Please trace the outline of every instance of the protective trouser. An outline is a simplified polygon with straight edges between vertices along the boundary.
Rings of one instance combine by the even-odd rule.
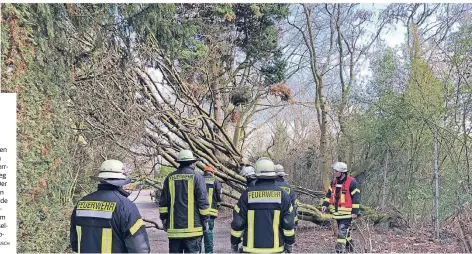
[[[202,236],[197,236],[199,237],[183,238],[169,238],[169,253],[200,253],[201,247]]]
[[[338,228],[338,235],[336,241],[335,249],[336,253],[353,252],[354,248],[351,237],[351,225],[352,219],[350,218],[348,219],[341,219],[337,220]]]
[[[210,218],[209,223],[209,227],[207,231],[204,231],[203,235],[204,239],[204,245],[205,253],[213,253],[213,236],[214,222],[214,218]]]

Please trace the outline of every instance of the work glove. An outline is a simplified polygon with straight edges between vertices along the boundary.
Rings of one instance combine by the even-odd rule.
[[[231,247],[232,251],[238,253],[239,251],[239,244],[232,244]]]
[[[293,245],[289,244],[285,244],[284,247],[284,252],[287,253],[292,253],[293,247]]]

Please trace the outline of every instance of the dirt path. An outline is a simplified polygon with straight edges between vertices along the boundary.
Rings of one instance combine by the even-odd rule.
[[[299,230],[297,230],[297,242],[294,246],[294,252],[303,253],[301,252],[308,253],[321,252],[325,253],[330,251],[331,242],[334,240],[329,237],[323,237],[328,233],[329,235],[329,230],[324,230],[323,235],[318,232],[315,232],[313,224],[304,222],[302,220]],[[220,210],[219,216],[215,222],[214,235],[214,253],[231,253],[230,238],[232,211],[229,209],[225,208]],[[150,194],[150,190],[142,190],[135,203],[140,211],[142,217],[156,221],[160,224],[158,209],[157,205],[151,200]],[[152,228],[147,228],[152,253],[168,253],[168,240],[166,232]],[[136,196],[137,192],[133,192],[129,197],[132,201]],[[319,239],[321,238],[328,238],[326,239]],[[327,245],[323,247],[326,243]]]
[[[455,253],[462,252],[460,245],[457,240],[451,237],[441,241],[434,241],[422,231],[420,235],[418,232],[396,232],[391,230],[383,233],[363,230],[364,233],[360,233],[361,229],[353,231],[353,238],[356,245],[356,253],[369,252],[379,253],[406,252],[444,252]],[[331,229],[329,226],[322,227],[306,221],[300,221],[300,225],[296,233],[296,242],[293,249],[295,253],[328,253],[333,252],[335,238]],[[220,211],[220,215],[215,222],[214,237],[214,253],[231,253],[230,242],[230,236],[231,210],[225,208]],[[149,196],[150,190],[143,190],[135,202],[142,216],[142,217],[156,221],[160,224],[158,209]],[[152,253],[168,253],[168,240],[166,232],[152,228],[147,228]],[[133,192],[128,199],[133,200],[136,196],[137,192]],[[365,244],[361,244],[361,240],[365,238]]]
[[[214,236],[214,251],[217,253],[226,253],[231,252],[230,242],[230,231],[231,215],[230,211],[223,211],[219,218],[215,221]],[[142,190],[138,198],[135,203],[140,211],[142,217],[156,221],[160,223],[158,209],[156,205],[152,201],[149,194],[150,190]],[[149,237],[152,253],[168,253],[168,240],[166,232],[152,228],[148,228],[147,231]],[[132,201],[136,196],[137,192],[133,192],[129,197]]]

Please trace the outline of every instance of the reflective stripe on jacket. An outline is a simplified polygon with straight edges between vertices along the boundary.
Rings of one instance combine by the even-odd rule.
[[[298,204],[299,202],[293,189],[282,177],[278,177],[275,182],[276,184],[277,185],[285,191],[290,196],[292,205],[295,210],[295,214],[297,215],[298,211]],[[295,221],[298,221],[298,216],[295,216]]]
[[[203,176],[206,184],[206,187],[208,195],[208,200],[210,207],[209,213],[211,217],[215,217],[215,219],[218,215],[218,208],[221,202],[222,202],[221,195],[222,190],[221,185],[217,179],[211,174],[207,172],[205,172]]]
[[[356,181],[354,177],[347,176],[345,180],[338,183],[336,178],[333,179],[330,186],[325,198],[324,199],[323,206],[329,206],[330,211],[333,215],[334,219],[345,219],[352,218],[351,214],[359,214],[360,192]],[[338,199],[336,198],[338,190],[339,192]],[[338,200],[336,205],[336,199]]]
[[[128,194],[124,192],[121,188],[108,184],[99,184],[98,190],[82,198],[75,207],[71,217],[70,232],[70,240],[73,251],[80,253],[150,253],[148,236],[139,212],[135,204],[127,198]]]
[[[284,244],[293,244],[295,241],[294,220],[295,216],[295,211],[292,206],[290,196],[275,184],[274,180],[269,180],[259,179],[254,186],[250,186],[242,193],[240,198],[234,208],[233,215],[233,220],[231,224],[231,244],[237,244],[241,242],[241,236],[243,239],[243,251],[251,253],[272,253],[283,252]]]
[[[176,171],[172,172],[165,180],[159,203],[159,209],[161,221],[166,221],[167,234],[169,238],[189,238],[203,235],[203,222],[208,219],[210,211],[209,206],[205,182],[203,176],[196,172],[191,167],[179,167]]]

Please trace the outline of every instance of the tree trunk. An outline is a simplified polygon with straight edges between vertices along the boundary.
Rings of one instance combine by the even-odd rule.
[[[324,190],[327,191],[330,185],[330,172],[327,163],[327,114],[326,103],[322,95],[320,97],[321,114],[320,139],[320,162],[319,167],[322,173]],[[321,79],[319,85],[319,92],[321,93],[323,86]]]
[[[466,175],[467,183],[467,187],[470,191],[471,184],[470,179],[470,164],[469,160],[468,143],[468,134],[466,126],[467,117],[466,112],[467,114],[467,107],[464,106],[462,116],[463,139],[465,151],[465,156],[467,172],[467,177]],[[470,100],[470,96],[469,94],[469,98],[468,102]]]
[[[224,117],[223,104],[223,98],[217,83],[215,83],[211,86],[214,94],[213,103],[213,113],[215,121],[221,126],[222,126]],[[219,136],[221,137],[222,133],[220,131],[216,126],[214,129],[214,133]]]
[[[434,139],[434,169],[435,189],[435,228],[436,238],[439,239],[439,211],[439,190],[438,169],[438,156],[437,139],[437,135],[436,131],[433,131]]]
[[[320,157],[318,166],[322,176],[324,190],[327,191],[330,184],[329,169],[327,166],[327,152],[326,154],[327,146],[327,103],[324,97],[323,93],[324,85],[323,81],[323,77],[318,68],[317,63],[317,57],[315,44],[313,30],[311,23],[310,14],[310,9],[305,5],[303,5],[305,15],[305,19],[307,27],[308,36],[304,35],[306,45],[309,51],[310,57],[310,66],[313,77],[315,81],[316,97],[315,101],[318,119],[318,122],[320,126]],[[329,52],[328,59],[329,59],[330,54]]]
[[[240,144],[241,131],[242,125],[241,127],[242,121],[242,113],[241,106],[239,105],[235,107],[235,112],[238,116],[235,123],[234,122],[234,127],[233,144],[240,152],[241,150]]]
[[[387,181],[388,163],[388,159],[389,151],[387,148],[385,159],[385,165],[383,175],[382,193],[381,207],[385,207],[385,205],[387,197]]]
[[[342,40],[341,25],[340,19],[341,13],[340,14],[341,4],[337,4],[336,26],[337,38],[337,42],[339,53],[338,58],[339,72],[339,76],[341,88],[341,102],[339,107],[338,118],[339,127],[338,140],[338,161],[345,161],[346,153],[346,146],[344,142],[344,138],[346,137],[345,128],[345,113],[344,113],[347,102],[348,91],[346,87],[346,83],[344,77],[344,52]],[[349,80],[351,83],[352,77]],[[351,54],[351,60],[352,58],[352,52]],[[352,75],[352,69],[351,71],[351,77]]]

